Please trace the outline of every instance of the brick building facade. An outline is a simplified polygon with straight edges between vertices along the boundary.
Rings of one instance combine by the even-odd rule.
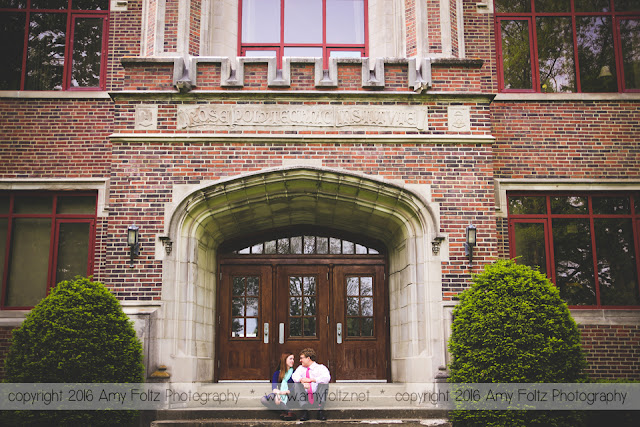
[[[63,13],[18,0],[0,8],[5,34],[24,39],[23,61],[4,73],[0,97],[0,241],[5,241],[0,319],[0,357],[6,353],[9,334],[53,284],[73,274],[91,274],[116,294],[143,340],[148,373],[165,364],[177,382],[268,378],[271,367],[263,360],[275,360],[280,351],[314,344],[338,379],[432,382],[447,363],[446,342],[456,295],[469,286],[471,275],[496,258],[520,256],[521,262],[540,266],[558,285],[580,327],[592,377],[640,379],[640,109],[639,12],[630,2],[612,1],[601,11],[556,10],[535,12],[527,0],[521,7],[467,0],[308,2],[321,8],[322,41],[296,40],[286,29],[301,27],[282,18],[280,39],[271,42],[257,23],[271,16],[250,0],[167,0],[89,1],[82,8],[71,1],[66,7],[65,46],[57,65],[36,63],[33,45],[38,36],[14,23],[36,21],[49,34],[38,17]],[[615,88],[588,80],[582,23],[595,18],[611,23],[614,52],[602,79],[615,79]],[[574,21],[572,56],[556,52],[566,66],[547,69],[549,53],[541,38],[547,18]],[[331,21],[337,13],[362,32],[333,42]],[[509,61],[521,34],[528,35],[529,60]],[[139,227],[140,254],[132,258],[126,232],[131,225]],[[468,226],[476,226],[477,240],[471,261],[464,247]],[[512,69],[530,65],[528,81]],[[524,24],[527,30],[514,36],[510,26]],[[287,2],[266,2],[287,12]],[[86,47],[99,34],[100,46]],[[94,67],[83,59],[93,53]]]

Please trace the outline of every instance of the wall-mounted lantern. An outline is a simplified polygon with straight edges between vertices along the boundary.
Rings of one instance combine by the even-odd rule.
[[[131,224],[128,228],[127,239],[127,243],[130,248],[130,268],[134,268],[134,258],[139,256],[140,249],[139,242],[139,227]]]
[[[468,257],[470,265],[473,259],[473,250],[476,245],[477,241],[476,239],[477,235],[477,231],[476,226],[472,225],[468,225],[466,229],[466,242],[464,243],[465,253]]]
[[[436,236],[432,241],[432,251],[433,255],[437,255],[439,254],[442,242],[446,239],[442,236]]]

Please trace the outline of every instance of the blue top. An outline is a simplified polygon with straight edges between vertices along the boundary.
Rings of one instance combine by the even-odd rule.
[[[280,370],[276,370],[273,375],[272,380],[272,389],[276,389],[280,390],[281,381],[277,380],[279,379]],[[289,384],[293,384],[294,382],[292,378],[289,378],[288,382]]]

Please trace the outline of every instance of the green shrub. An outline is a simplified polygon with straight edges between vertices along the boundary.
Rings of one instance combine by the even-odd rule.
[[[48,296],[32,309],[21,326],[13,332],[11,346],[5,364],[7,377],[5,382],[16,383],[139,383],[144,381],[144,367],[142,361],[142,346],[133,328],[132,323],[124,313],[118,301],[102,284],[78,276],[72,281],[64,281],[57,285]],[[18,414],[20,424],[47,425],[103,425],[132,424],[137,416],[135,411],[23,411]]]
[[[462,293],[459,304],[455,309],[449,348],[453,358],[450,368],[450,383],[546,383],[557,382],[572,383],[586,380],[583,373],[586,363],[581,347],[579,331],[557,289],[543,274],[528,267],[516,264],[510,260],[501,260],[486,267],[481,274],[474,276],[474,282],[471,288]],[[451,417],[456,426],[490,426],[577,425],[577,414],[554,411],[513,411],[453,411]]]

